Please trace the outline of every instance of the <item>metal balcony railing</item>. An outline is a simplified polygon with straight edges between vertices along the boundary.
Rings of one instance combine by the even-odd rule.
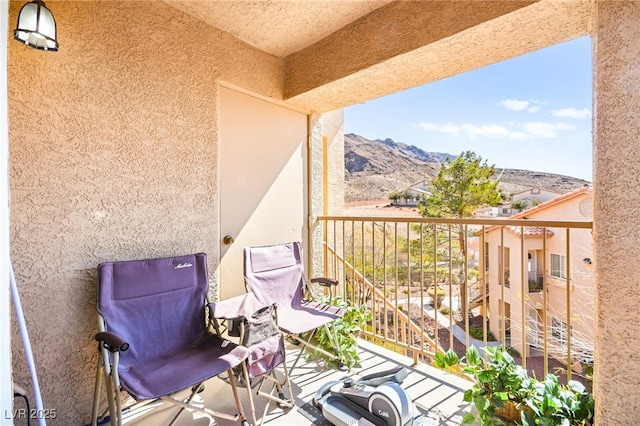
[[[593,316],[584,315],[572,300],[578,296],[571,278],[578,262],[572,262],[573,239],[578,240],[577,233],[586,232],[590,238],[591,222],[496,219],[458,219],[322,216],[317,219],[323,228],[324,274],[340,281],[339,293],[354,305],[366,304],[373,318],[362,333],[362,337],[412,357],[416,361],[429,362],[435,354],[453,348],[461,357],[469,346],[501,345],[523,354],[520,362],[524,367],[531,356],[542,357],[543,374],[549,373],[549,360],[564,364],[569,379],[581,359],[593,350]],[[527,264],[528,249],[549,252],[549,240],[554,237],[554,245],[561,241],[566,262],[566,282],[554,283],[554,300],[550,300],[545,273],[549,256],[545,253],[542,271],[535,271],[535,280],[530,280]],[[497,269],[509,266],[510,288],[500,285],[498,278],[505,273]],[[585,281],[579,290],[592,295],[593,282]],[[509,252],[509,262],[496,257]],[[558,339],[559,327],[564,330],[563,339]],[[585,296],[580,293],[580,304],[584,304]],[[509,250],[497,250],[510,245]]]
[[[528,271],[528,289],[529,293],[534,293],[541,292],[543,288],[544,275],[542,271]]]

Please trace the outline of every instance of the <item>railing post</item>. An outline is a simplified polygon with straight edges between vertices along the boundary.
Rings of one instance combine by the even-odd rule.
[[[567,380],[571,380],[572,372],[571,346],[572,342],[571,329],[571,281],[570,254],[571,250],[570,245],[570,229],[566,228],[566,255],[565,259],[566,267],[566,310],[567,308],[566,316],[567,332],[566,330],[567,356]]]
[[[521,274],[522,278],[521,289],[521,316],[522,330],[521,335],[522,343],[521,347],[522,365],[526,370],[526,364],[527,354],[526,347],[527,343],[526,334],[526,320],[527,316],[525,299],[529,297],[528,284],[528,276],[526,268],[527,258],[525,251],[524,237],[525,233],[525,227],[522,225],[520,234],[521,260]]]
[[[432,357],[434,353],[443,351],[446,344],[440,345],[438,333],[440,314],[437,307],[438,276],[449,279],[449,301],[451,306],[454,275],[459,272],[464,290],[460,295],[461,300],[469,302],[470,292],[469,257],[463,257],[460,267],[454,261],[454,253],[457,249],[453,242],[453,226],[461,233],[460,246],[469,247],[469,226],[478,226],[480,256],[478,281],[483,311],[483,344],[487,346],[489,295],[502,310],[501,317],[494,319],[500,324],[502,344],[506,347],[507,314],[506,303],[510,303],[511,318],[515,318],[515,307],[520,310],[522,364],[526,369],[529,338],[529,310],[541,316],[542,330],[530,330],[542,334],[543,363],[544,375],[548,373],[549,355],[568,363],[567,375],[571,377],[572,346],[580,341],[572,335],[572,293],[572,250],[572,229],[591,229],[591,222],[568,222],[502,219],[498,221],[471,219],[462,220],[423,218],[382,218],[381,236],[375,223],[381,218],[322,216],[324,234],[324,270],[351,280],[355,286],[344,296],[370,295],[375,320],[371,329],[367,328],[363,335],[392,343],[399,352],[411,350],[411,356],[416,363],[424,356]],[[562,336],[568,354],[558,356],[557,344],[551,346],[550,319],[551,310],[558,302],[558,297],[550,300],[547,278],[549,239],[553,233],[547,230],[551,226],[565,229],[565,246],[552,243],[553,250],[566,251],[565,275],[566,279],[565,298],[559,298],[563,306],[566,302],[566,339]],[[434,312],[431,317],[424,309],[411,320],[411,293],[414,273],[421,280],[420,305],[424,308],[425,288],[434,285]],[[511,289],[506,287],[504,278],[509,269],[508,250],[505,246],[510,241],[513,253],[519,244],[521,274],[513,274],[512,279],[522,279],[519,286],[515,280]],[[501,261],[499,268],[493,267],[491,276],[498,275],[501,286],[492,283],[492,288],[499,291],[494,295],[488,294],[488,257],[489,253],[496,253]],[[529,277],[527,269],[527,253],[533,246],[538,252],[542,269],[536,268],[535,276]],[[529,227],[542,227],[542,252],[533,239],[529,248]],[[470,345],[468,312],[463,310],[466,332],[463,340],[466,347]],[[542,295],[530,296],[528,286],[530,277],[542,291]],[[449,274],[438,268],[438,261],[448,254]],[[453,318],[451,313],[449,347],[455,346]],[[403,304],[401,309],[399,292],[406,288],[406,313]],[[500,251],[488,252],[488,242],[500,245]],[[519,241],[506,232],[507,226],[519,233]],[[433,319],[435,334],[432,338],[426,331]],[[531,301],[535,297],[543,306],[534,306]],[[400,281],[406,272],[407,285],[403,286]],[[406,224],[406,231],[398,230],[399,224]],[[378,260],[377,251],[382,251],[382,262]],[[393,337],[388,325],[393,320]],[[406,236],[407,249],[401,248]],[[512,331],[519,324],[511,321]],[[370,227],[371,239],[365,236]],[[392,284],[395,288],[394,296],[390,292]],[[419,243],[419,247],[411,247],[412,243]],[[447,244],[439,237],[448,238]],[[342,237],[337,235],[342,227]],[[420,338],[420,345],[413,342]],[[517,293],[521,296],[516,304]],[[420,270],[414,270],[419,263]],[[342,248],[335,247],[341,242]],[[489,234],[494,228],[497,232]]]

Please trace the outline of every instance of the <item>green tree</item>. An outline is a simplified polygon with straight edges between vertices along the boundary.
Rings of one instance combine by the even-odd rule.
[[[418,205],[421,216],[426,217],[461,218],[471,217],[480,206],[494,206],[502,201],[502,193],[499,187],[499,180],[491,179],[495,174],[495,167],[489,164],[472,151],[465,151],[453,160],[449,159],[442,165],[437,177],[430,182],[430,195],[422,199]],[[465,243],[465,236],[463,227],[459,227],[457,232],[462,259],[467,259]],[[466,294],[465,280],[461,278],[461,294]],[[462,312],[466,314],[467,301],[462,297]],[[466,261],[460,273],[466,275]]]
[[[389,195],[389,199],[391,200],[393,205],[397,205],[398,201],[401,197],[401,196],[399,193],[394,191]]]
[[[438,175],[430,184],[430,196],[424,198],[420,203],[420,214],[424,217],[438,217],[461,218],[471,217],[477,208],[488,205],[493,206],[502,201],[502,193],[498,186],[500,181],[491,179],[495,173],[494,165],[489,166],[482,158],[471,151],[464,151],[454,160],[447,159],[446,163],[442,165]]]
[[[525,201],[521,200],[516,200],[511,203],[511,207],[516,210],[522,211],[526,209],[527,205]]]
[[[400,193],[400,197],[404,200],[404,204],[407,205],[409,200],[413,197],[411,195],[409,191],[410,190],[404,190],[404,191]]]

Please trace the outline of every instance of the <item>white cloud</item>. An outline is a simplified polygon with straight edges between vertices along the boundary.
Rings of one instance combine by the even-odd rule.
[[[576,126],[563,122],[526,122],[521,125],[521,130],[515,130],[517,123],[513,122],[508,123],[508,127],[495,124],[482,125],[478,125],[467,123],[458,125],[453,123],[439,124],[424,122],[412,125],[426,131],[441,133],[456,137],[463,135],[471,139],[485,138],[502,139],[507,138],[516,141],[521,141],[538,138],[545,139],[551,139],[559,137],[558,132],[575,130]]]
[[[523,126],[524,131],[534,137],[542,138],[547,139],[554,138],[558,137],[557,131],[562,131],[573,130],[576,128],[574,126],[563,122],[554,123],[544,122],[525,122]]]
[[[509,110],[516,111],[521,111],[527,109],[531,103],[528,101],[516,100],[512,99],[508,99],[506,100],[500,101],[499,104]]]
[[[461,130],[459,126],[456,126],[450,123],[447,123],[442,125],[438,125],[433,123],[428,123],[422,122],[417,124],[415,126],[424,130],[442,133],[449,134],[454,136],[458,136]]]
[[[497,125],[485,125],[479,126],[472,124],[455,125],[451,123],[442,124],[442,125],[426,122],[420,122],[413,126],[428,131],[442,133],[454,136],[458,136],[462,133],[466,134],[466,136],[472,139],[475,139],[479,137],[500,138],[506,138],[509,134],[509,130],[504,127]]]
[[[520,141],[529,139],[533,138],[533,136],[529,134],[521,132],[510,132],[509,137],[511,139]]]
[[[557,137],[556,129],[557,131],[556,125],[552,123],[538,122],[528,122],[523,124],[524,131],[535,137],[544,138],[553,138]]]
[[[591,110],[586,108],[582,109],[568,108],[557,110],[552,110],[552,114],[557,117],[565,117],[577,119],[583,119],[590,118],[592,114]]]
[[[488,125],[478,126],[471,124],[465,124],[460,127],[466,131],[468,136],[472,139],[475,139],[479,136],[487,137],[492,138],[503,138],[509,136],[509,131],[505,128],[501,126],[497,125]]]
[[[556,125],[557,129],[560,130],[575,130],[576,128],[576,127],[570,124],[563,122],[557,122]]]
[[[514,111],[526,111],[530,113],[536,113],[540,111],[541,107],[534,104],[539,104],[542,102],[534,100],[528,101],[523,100],[507,99],[499,102],[499,105],[509,110]]]

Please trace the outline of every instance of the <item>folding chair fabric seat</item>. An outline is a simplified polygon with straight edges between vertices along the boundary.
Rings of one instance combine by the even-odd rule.
[[[137,401],[160,398],[184,406],[182,401],[177,401],[168,396],[179,391],[190,388],[197,389],[201,383],[243,363],[250,353],[248,349],[223,338],[214,332],[207,321],[208,281],[205,253],[164,258],[101,263],[98,267],[98,295],[97,306],[100,332],[114,333],[129,347],[113,354],[99,332],[95,339],[100,341],[101,359],[98,376],[101,370],[114,382],[116,394],[118,384]],[[112,396],[107,383],[107,391],[111,414],[117,425],[121,420],[120,408],[113,412],[114,403],[119,407],[119,397]],[[235,383],[231,382],[233,393],[240,418],[244,422],[244,413],[237,394]],[[97,378],[92,424],[96,423],[99,378]],[[207,413],[228,418],[236,417],[204,408]],[[249,401],[253,414],[253,402],[248,391]]]
[[[249,349],[232,344],[222,347],[224,340],[217,336],[211,335],[204,341],[199,343],[197,347],[186,348],[173,354],[172,358],[166,359],[160,358],[156,360],[128,367],[120,367],[119,372],[121,381],[124,388],[137,400],[151,399],[172,394],[200,383],[222,372],[239,365],[249,354]]]
[[[306,300],[304,296],[304,273],[300,245],[297,241],[283,244],[259,247],[253,247],[245,249],[245,280],[249,291],[253,292],[257,300],[266,305],[276,303],[278,310],[278,324],[284,331],[295,334],[306,332],[331,322],[339,318],[344,314],[342,309],[315,301]]]
[[[340,358],[322,350],[310,343],[314,331],[321,327],[326,327],[344,314],[344,310],[334,306],[316,301],[305,299],[305,290],[306,286],[300,245],[299,241],[275,245],[256,247],[249,247],[244,249],[244,271],[247,290],[255,295],[256,299],[265,305],[277,305],[278,325],[282,331],[292,336],[306,347],[312,348],[335,358]],[[309,332],[313,332],[303,339],[301,335]],[[302,350],[293,365],[295,366]],[[339,348],[335,347],[336,355]]]
[[[300,334],[327,324],[341,317],[343,310],[337,307],[313,301],[301,301],[298,306],[284,306],[278,305],[278,322],[283,331],[294,334]]]
[[[273,305],[267,306],[258,301],[251,292],[222,301],[211,303],[214,318],[227,320],[232,323],[236,321],[242,321],[241,330],[233,330],[235,336],[242,338],[242,343],[250,353],[247,359],[249,378],[255,378],[271,372],[276,367],[285,361],[285,353],[283,337],[273,318],[276,307]],[[282,365],[286,375],[286,366]]]
[[[286,353],[284,345],[284,337],[276,323],[277,311],[276,305],[265,305],[258,301],[251,292],[210,304],[213,318],[225,320],[230,334],[240,338],[240,343],[250,351],[246,363],[249,380],[248,387],[253,388],[257,385],[256,395],[267,398],[268,402],[264,409],[263,418],[266,414],[272,401],[277,402],[281,408],[289,408],[294,407],[289,376],[286,364]],[[281,367],[284,378],[279,380],[275,371],[277,367]],[[262,390],[266,382],[272,385],[270,392]],[[285,389],[289,396],[285,395]]]

